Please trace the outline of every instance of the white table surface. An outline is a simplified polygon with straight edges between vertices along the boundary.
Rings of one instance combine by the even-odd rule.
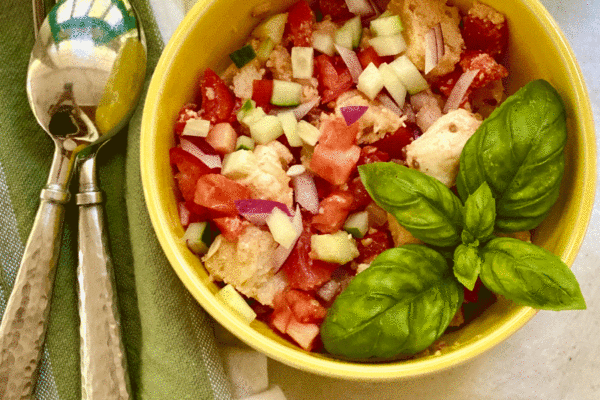
[[[452,369],[422,378],[386,383],[366,383],[338,380],[302,372],[272,360],[268,363],[270,384],[280,385],[288,400],[354,400],[358,399],[389,400],[462,400],[600,400],[600,185],[598,185],[593,213],[584,242],[572,268],[579,282],[588,306],[586,311],[539,312],[528,324],[507,340],[474,360]],[[541,0],[563,30],[575,53],[585,77],[595,116],[600,110],[600,0]],[[156,12],[161,9],[169,12],[156,14],[164,16],[158,21],[165,39],[169,38],[178,22],[195,0],[150,0]],[[600,123],[596,117],[596,137],[600,138]],[[596,175],[600,176],[600,164]]]

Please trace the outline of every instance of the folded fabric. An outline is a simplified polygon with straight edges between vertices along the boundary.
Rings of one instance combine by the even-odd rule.
[[[169,265],[154,235],[145,206],[140,178],[139,139],[143,99],[129,125],[102,148],[98,157],[99,181],[105,193],[105,211],[115,272],[123,332],[134,399],[230,399],[230,392],[215,345],[212,321],[186,290]],[[32,6],[30,1],[5,0],[0,18],[0,294],[0,314],[4,310],[39,203],[39,194],[45,183],[53,152],[53,144],[45,132],[37,124],[27,101],[25,83],[29,54],[34,42],[32,26]],[[45,348],[36,393],[36,399],[80,399],[79,319],[77,312],[76,268],[77,262],[77,207],[72,201],[67,207],[63,241],[56,278]],[[159,57],[163,43],[147,0],[131,0],[145,29],[148,48],[148,81]],[[75,175],[70,193],[77,191]]]

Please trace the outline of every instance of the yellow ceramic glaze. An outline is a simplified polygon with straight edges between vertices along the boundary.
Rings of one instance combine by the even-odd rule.
[[[382,363],[356,363],[337,360],[325,355],[306,352],[279,337],[264,324],[256,321],[249,325],[213,296],[218,288],[212,283],[197,257],[191,253],[181,239],[184,232],[179,221],[168,151],[173,144],[173,125],[181,106],[193,98],[201,72],[209,66],[218,71],[223,70],[229,63],[228,54],[243,44],[247,35],[260,19],[252,15],[257,5],[265,4],[265,0],[199,0],[179,27],[167,46],[154,73],[145,103],[141,142],[141,168],[143,185],[150,217],[161,245],[178,276],[196,299],[217,321],[249,345],[275,359],[291,366],[318,374],[354,380],[386,380],[423,375],[459,364],[473,358],[509,337],[535,315],[535,310],[499,300],[481,316],[461,330],[443,337],[448,345],[439,356],[429,356],[411,360]],[[510,32],[510,55],[508,67],[511,73],[510,93],[534,78],[544,78],[554,85],[565,102],[568,118],[568,135],[566,172],[561,189],[561,197],[544,223],[537,229],[534,242],[559,255],[567,264],[572,265],[585,233],[594,201],[596,161],[595,139],[591,109],[585,85],[572,51],[555,22],[539,2],[534,0],[484,0],[508,16]],[[269,14],[285,10],[293,1],[271,1]],[[471,2],[464,0],[454,2],[463,7]]]

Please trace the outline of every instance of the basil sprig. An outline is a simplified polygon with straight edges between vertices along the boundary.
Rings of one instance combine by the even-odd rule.
[[[575,276],[559,257],[533,244],[510,238],[498,238],[492,233],[496,230],[516,231],[532,229],[543,219],[558,196],[558,188],[564,169],[564,109],[556,91],[546,81],[534,81],[506,100],[481,126],[466,144],[461,155],[458,189],[463,202],[438,180],[395,163],[374,163],[358,167],[363,184],[375,202],[392,215],[413,235],[423,241],[426,245],[407,245],[385,251],[376,258],[368,269],[357,275],[347,288],[334,301],[321,328],[321,336],[325,347],[330,353],[356,358],[391,357],[401,354],[413,354],[426,348],[442,335],[462,302],[461,284],[472,290],[478,278],[492,291],[518,303],[540,309],[554,310],[585,309],[586,304]]]

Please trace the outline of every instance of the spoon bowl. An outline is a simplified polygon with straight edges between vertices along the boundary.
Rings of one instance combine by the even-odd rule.
[[[17,277],[0,326],[0,399],[29,398],[35,387],[35,378],[44,340],[57,262],[59,256],[64,216],[64,205],[71,198],[68,189],[78,154],[84,149],[107,140],[124,126],[136,106],[145,75],[146,56],[144,35],[131,5],[125,0],[63,0],[52,9],[42,24],[32,51],[27,76],[27,94],[34,116],[55,144],[55,151],[46,186],[42,189],[40,205],[26,246]]]

